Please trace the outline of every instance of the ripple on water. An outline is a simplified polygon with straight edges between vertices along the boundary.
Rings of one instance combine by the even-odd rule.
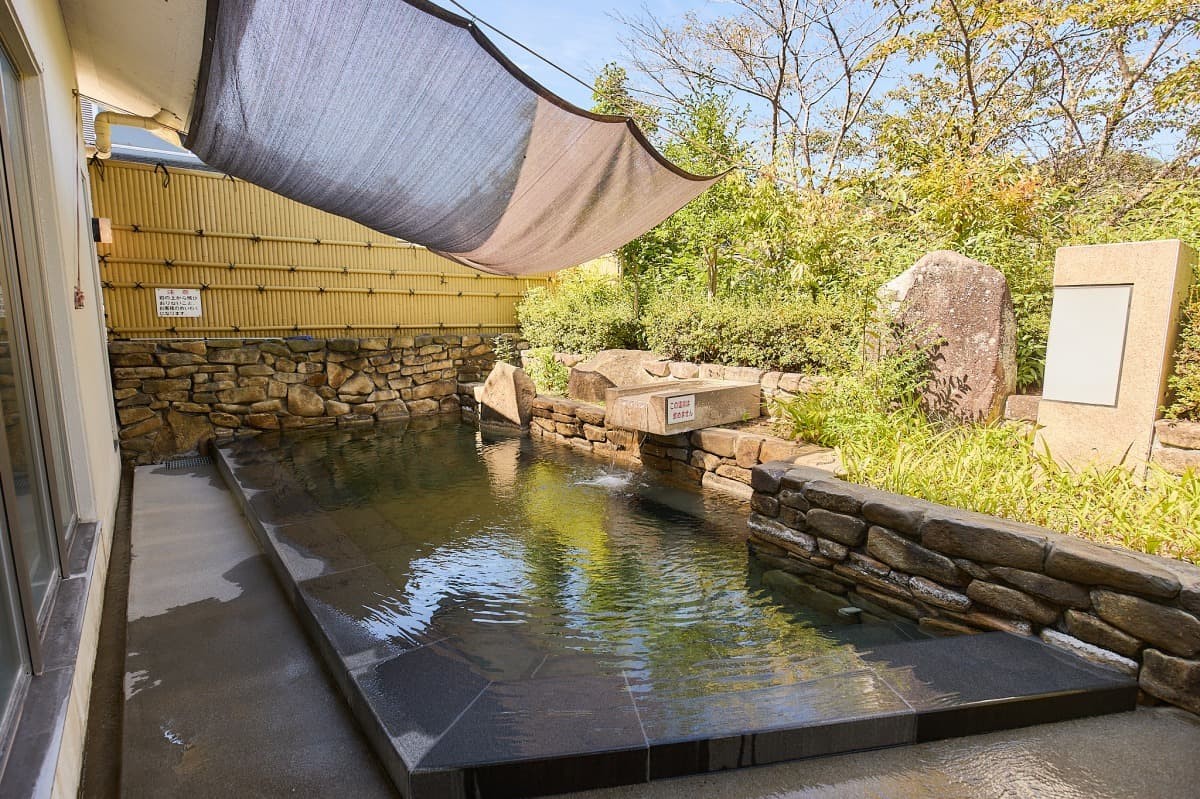
[[[875,623],[873,641],[904,640],[913,632],[872,618],[855,625],[829,611],[798,605],[762,582],[763,568],[749,558],[744,544],[746,508],[733,501],[657,483],[641,474],[599,467],[567,450],[524,439],[482,445],[468,427],[452,426],[398,437],[329,435],[305,438],[303,456],[284,463],[343,534],[370,555],[397,588],[372,606],[365,622],[384,634],[448,636],[477,663],[494,663],[500,672],[599,664],[626,672],[632,682],[666,696],[691,697],[732,690],[771,690],[862,668],[849,636]]]

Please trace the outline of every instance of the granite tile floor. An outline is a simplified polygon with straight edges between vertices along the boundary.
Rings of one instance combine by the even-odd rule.
[[[1200,718],[1176,708],[1140,708],[1131,712],[921,744],[660,781],[650,784],[568,794],[563,799],[833,799],[1189,799],[1200,795]]]

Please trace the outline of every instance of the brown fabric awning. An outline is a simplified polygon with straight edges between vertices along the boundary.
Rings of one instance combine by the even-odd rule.
[[[420,244],[478,270],[500,274],[540,273],[576,265],[610,251],[652,228],[720,179],[693,175],[668,162],[629,119],[585,112],[546,90],[512,64],[470,21],[422,0],[210,0],[205,49],[187,146],[211,166],[301,202],[350,218],[392,236]]]

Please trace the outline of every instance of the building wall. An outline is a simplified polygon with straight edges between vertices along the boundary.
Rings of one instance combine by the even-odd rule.
[[[87,220],[87,189],[78,119],[73,58],[58,4],[37,0],[8,0],[0,10],[0,37],[22,76],[22,101],[27,126],[25,146],[30,161],[36,201],[34,212],[40,261],[40,296],[27,297],[27,313],[46,320],[50,341],[43,376],[56,385],[58,396],[47,403],[48,424],[59,424],[66,439],[77,511],[81,519],[101,522],[90,596],[84,616],[82,637],[62,736],[52,743],[58,747],[49,762],[56,765],[53,789],[58,796],[74,796],[77,792],[101,604],[120,476],[112,403],[100,398],[110,396],[101,299],[93,249],[84,230]],[[83,308],[74,308],[74,291],[78,275],[85,298]]]
[[[44,305],[30,310],[48,316],[53,354],[53,368],[63,406],[55,409],[67,433],[70,451],[77,456],[72,463],[77,505],[82,519],[109,519],[114,511],[119,475],[112,465],[116,462],[115,433],[112,409],[107,404],[82,401],[108,392],[102,301],[93,245],[88,234],[87,188],[75,90],[74,63],[58,5],[28,0],[9,0],[41,72],[23,83],[26,121],[30,127],[27,143],[35,188],[38,243],[41,253]],[[83,308],[74,308],[74,289],[78,277],[85,299]],[[29,67],[18,64],[24,75]]]
[[[458,265],[419,246],[401,242],[353,222],[292,201],[266,190],[216,173],[173,169],[166,175],[152,166],[112,161],[91,168],[95,214],[112,220],[113,242],[99,247],[110,331],[117,338],[276,336],[302,333],[320,336],[394,336],[429,331],[451,334],[491,334],[516,329],[515,304],[526,288],[546,283],[546,278],[514,278],[486,275]],[[162,318],[157,316],[154,288],[202,288],[203,315],[199,318]]]

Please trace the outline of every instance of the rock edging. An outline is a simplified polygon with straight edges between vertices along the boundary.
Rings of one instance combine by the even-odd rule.
[[[1046,643],[1137,677],[1144,693],[1200,714],[1200,566],[1100,545],[1026,524],[943,506],[839,480],[825,471],[777,461],[757,466],[752,470],[753,509],[748,522],[751,549],[774,567],[820,582],[822,590],[849,593],[937,632],[964,633],[991,630],[1038,636]]]
[[[751,469],[762,462],[785,460],[833,465],[836,458],[832,451],[815,445],[799,444],[770,436],[717,427],[666,436],[645,434],[606,425],[606,409],[602,406],[571,399],[539,396],[532,403],[531,436],[547,439],[626,464],[640,465],[672,474],[684,480],[750,499]]]
[[[1188,470],[1200,471],[1200,423],[1191,421],[1171,419],[1161,419],[1156,422],[1150,461],[1171,473],[1180,474]]]
[[[757,368],[684,361],[673,361],[646,351],[622,351],[612,350],[608,353],[628,353],[633,365],[644,374],[644,379],[633,380],[630,384],[642,385],[651,383],[698,379],[716,379],[755,383],[760,385],[764,414],[770,416],[773,408],[772,400],[786,400],[797,396],[821,391],[827,380],[824,376]],[[568,353],[554,353],[555,359],[574,373],[576,367],[585,362],[584,356]],[[583,378],[577,377],[577,383]]]

